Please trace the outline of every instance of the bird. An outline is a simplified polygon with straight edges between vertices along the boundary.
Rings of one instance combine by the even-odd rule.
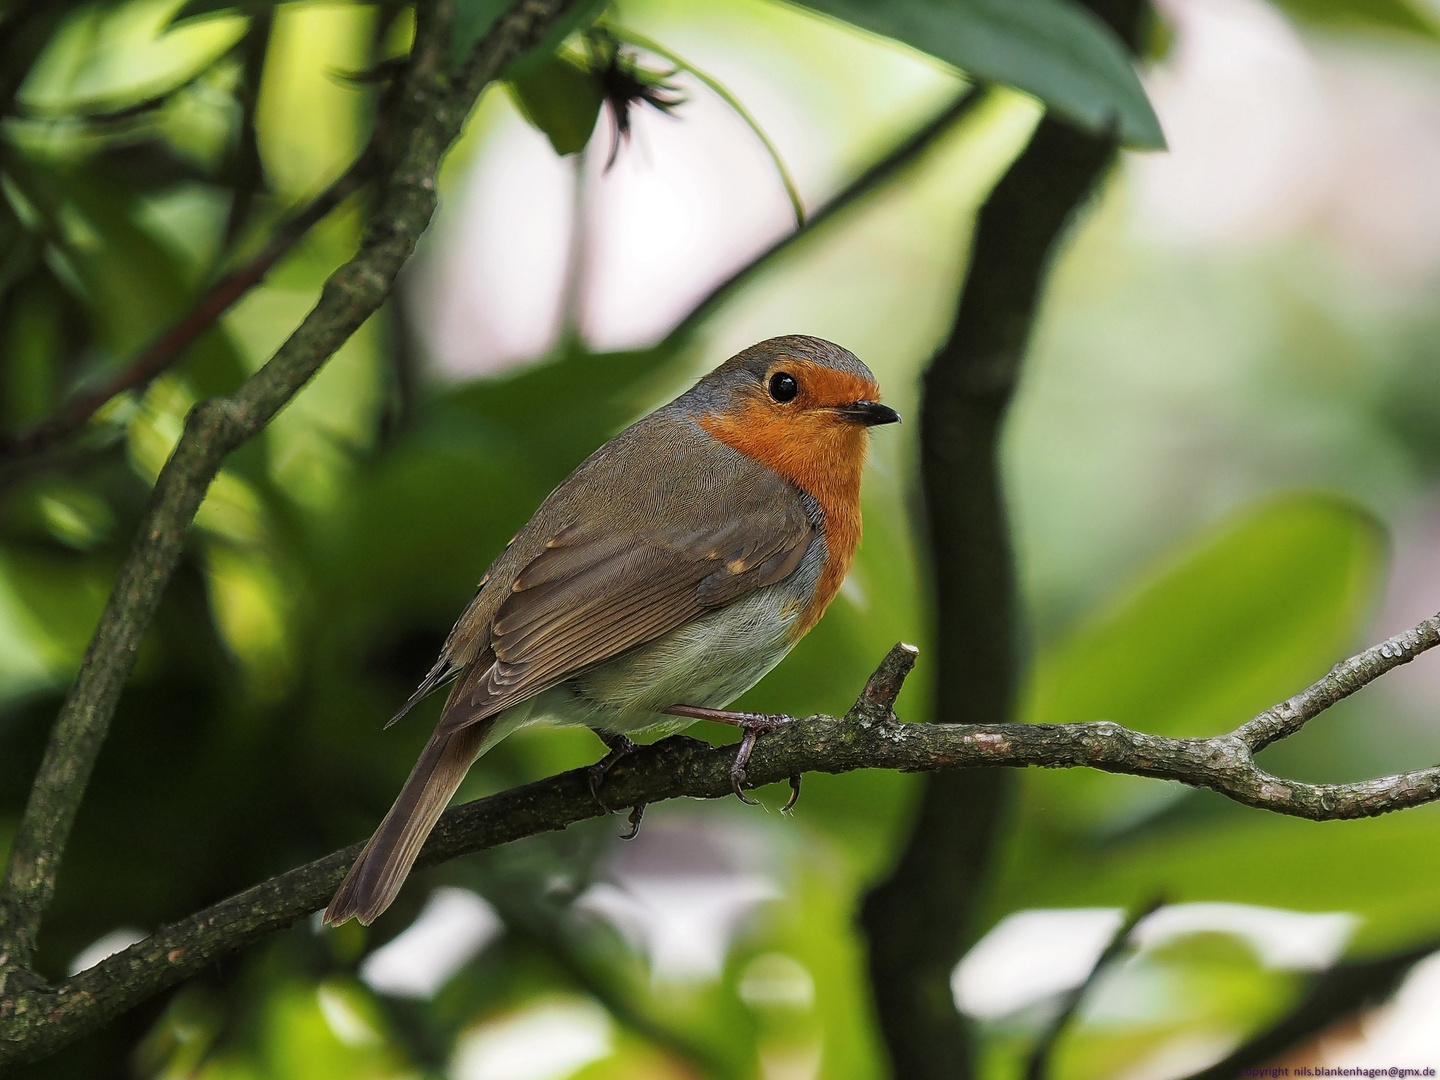
[[[474,761],[508,734],[539,719],[594,728],[610,751],[589,774],[597,801],[605,772],[634,747],[630,734],[668,734],[701,719],[733,723],[746,732],[731,772],[735,792],[743,799],[744,766],[757,736],[775,726],[776,718],[724,710],[775,666],[820,619],[849,572],[861,535],[861,480],[870,427],[899,422],[899,413],[880,402],[880,387],[868,367],[848,350],[818,337],[791,334],[759,342],[727,360],[682,394],[612,437],[559,484],[489,567],[443,645],[439,658],[390,723],[444,683],[453,684],[434,730],[386,817],[360,853],[323,915],[325,923],[372,922],[392,903],[436,822]]]

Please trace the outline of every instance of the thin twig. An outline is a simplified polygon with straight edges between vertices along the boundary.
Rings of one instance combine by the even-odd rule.
[[[1098,957],[1084,980],[1065,994],[1060,1008],[1036,1040],[1028,1060],[1025,1075],[1027,1080],[1044,1080],[1049,1075],[1051,1058],[1060,1037],[1071,1023],[1079,1008],[1102,974],[1109,970],[1128,946],[1130,937],[1141,922],[1164,904],[1163,898],[1157,898],[1130,914],[1122,923]]]
[[[280,226],[265,247],[255,257],[225,275],[191,307],[189,311],[129,363],[101,385],[74,395],[56,414],[11,437],[0,439],[0,460],[40,452],[81,428],[99,409],[122,392],[143,387],[179,360],[185,349],[256,284],[317,224],[363,185],[374,168],[375,155],[368,149],[323,193]]]
[[[1420,654],[1440,644],[1440,615],[1437,615],[1336,665],[1320,680],[1300,693],[1262,713],[1239,728],[1234,734],[1255,753],[1274,742],[1294,734],[1321,712],[1353,694],[1386,672],[1408,663]]]
[[[640,33],[617,24],[608,24],[608,28],[616,39],[648,51],[673,64],[676,68],[690,73],[724,101],[740,118],[763,145],[778,173],[792,207],[797,229],[804,227],[806,216],[803,203],[797,187],[777,148],[754,117],[728,89],[715,78],[658,42]]]
[[[918,648],[907,643],[901,642],[894,645],[868,679],[860,695],[846,715],[846,719],[866,725],[895,720],[893,706],[904,683],[918,659]]]
[[[968,86],[948,104],[884,157],[866,169],[806,219],[804,225],[778,239],[744,266],[713,287],[666,336],[664,345],[670,345],[687,336],[757,273],[799,240],[809,235],[865,196],[892,179],[920,157],[972,110],[980,99],[979,91]]]
[[[795,720],[758,741],[746,770],[755,788],[805,772],[841,773],[870,768],[916,771],[1006,767],[1090,767],[1113,773],[1166,779],[1213,790],[1245,805],[1320,822],[1368,817],[1440,800],[1440,767],[1343,784],[1310,784],[1274,776],[1258,768],[1238,731],[1207,738],[1174,738],[1147,734],[1110,723],[964,725],[903,723],[888,719],[915,651],[900,644],[887,656],[846,718],[818,715]],[[0,1063],[37,1059],[99,1027],[109,1019],[271,933],[323,908],[361,849],[356,844],[275,877],[167,927],[59,985],[46,987],[27,971],[0,992]],[[590,789],[587,769],[578,769],[453,808],[442,817],[416,864],[423,867],[604,815]],[[713,799],[730,795],[733,750],[677,735],[636,751],[606,776],[608,802],[625,807],[683,797]],[[1293,699],[1304,705],[1331,692],[1324,678]],[[1385,672],[1375,664],[1356,677],[1368,684]]]
[[[234,243],[249,220],[255,198],[265,185],[265,173],[260,153],[257,129],[259,96],[275,20],[275,11],[266,8],[252,16],[248,27],[237,48],[241,56],[241,83],[235,94],[240,113],[236,138],[229,166],[232,194],[223,232],[223,241],[227,248]]]

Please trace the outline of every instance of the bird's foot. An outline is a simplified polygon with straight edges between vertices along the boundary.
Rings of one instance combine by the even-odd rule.
[[[619,837],[623,840],[632,840],[638,836],[643,815],[647,804],[639,803],[633,807],[628,817],[629,831]]]
[[[787,813],[792,810],[798,801],[801,789],[801,778],[800,774],[794,774],[789,777],[789,782],[791,793],[786,803],[781,807],[780,811],[782,814]]]
[[[741,801],[751,805],[758,805],[757,801],[744,794],[743,787],[746,780],[746,767],[759,736],[779,729],[791,723],[793,718],[783,715],[742,712],[696,707],[676,704],[665,710],[669,714],[723,723],[740,728],[744,734],[731,769],[732,789]],[[781,812],[792,809],[799,797],[800,776],[791,776],[790,781],[792,794]]]
[[[637,750],[637,745],[625,736],[616,732],[597,730],[596,733],[606,745],[609,751],[602,759],[587,770],[587,777],[590,791],[597,804],[607,814],[611,812],[601,796],[601,788],[606,776],[614,766]],[[632,813],[632,833],[630,839],[638,831],[639,813]]]

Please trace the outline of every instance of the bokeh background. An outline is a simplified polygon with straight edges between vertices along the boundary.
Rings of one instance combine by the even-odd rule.
[[[369,833],[407,773],[437,706],[381,729],[427,667],[484,567],[549,489],[598,443],[741,347],[777,333],[812,333],[841,342],[871,364],[895,407],[913,416],[920,373],[949,328],[973,214],[1041,116],[1033,99],[995,89],[919,158],[690,318],[717,285],[795,227],[782,177],[751,129],[708,87],[680,72],[685,102],[668,115],[641,107],[612,167],[607,115],[586,152],[561,158],[501,84],[489,90],[443,170],[441,209],[393,300],[216,482],[137,668],[87,796],[42,943],[47,975],[82,969],[161,923]],[[1022,719],[1116,721],[1171,735],[1217,733],[1292,693],[1349,651],[1440,610],[1440,13],[1421,4],[1163,0],[1142,68],[1170,150],[1128,154],[1082,217],[1056,266],[1005,439],[1006,474],[1023,588],[1029,669]],[[20,1076],[506,1080],[721,1077],[799,1080],[884,1077],[855,909],[904,843],[916,780],[882,773],[810,778],[794,815],[726,803],[652,806],[639,839],[621,845],[618,816],[420,873],[374,928],[295,926]],[[358,75],[404,45],[408,16],[396,6],[309,2],[175,22],[176,0],[108,0],[69,7],[0,126],[0,420],[17,431],[149,342],[217,271],[340,173],[364,144],[378,91]],[[955,1003],[979,1031],[983,1077],[1013,1078],[1063,992],[1081,981],[1129,910],[1165,901],[1088,997],[1054,1053],[1055,1077],[1154,1080],[1191,1075],[1284,1014],[1337,965],[1440,949],[1440,810],[1321,825],[1278,818],[1171,784],[1073,771],[1026,774],[984,902],[985,934],[954,972]],[[363,216],[353,202],[323,222],[164,377],[106,408],[67,455],[4,473],[0,516],[0,849],[13,829],[46,734],[187,407],[263,364],[355,245]],[[940,109],[965,85],[957,73],[898,45],[766,0],[625,0],[612,13],[720,80],[760,123],[813,210]],[[798,714],[844,709],[891,642],[917,641],[922,659],[898,711],[926,720],[926,603],[912,424],[878,431],[866,484],[866,535],[854,573],[823,624],[743,704]],[[1424,657],[1265,753],[1265,766],[1305,780],[1354,780],[1440,760],[1440,662]],[[1440,1067],[1440,950],[1381,1001],[1317,1035],[1282,1064]],[[585,730],[531,730],[512,737],[474,768],[461,795],[474,797],[598,759],[602,746]],[[248,168],[248,203],[237,210],[227,191]]]

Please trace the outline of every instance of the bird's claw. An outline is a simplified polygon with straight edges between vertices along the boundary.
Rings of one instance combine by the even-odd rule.
[[[605,777],[614,766],[637,749],[637,745],[622,734],[606,732],[597,732],[610,751],[599,761],[587,769],[588,786],[597,805],[608,815],[611,811],[600,794]],[[632,825],[638,826],[638,821],[632,821]]]
[[[783,814],[792,810],[798,801],[801,789],[801,778],[800,774],[795,774],[789,777],[789,782],[791,790],[791,794],[788,800],[781,808],[780,812]]]
[[[733,791],[740,800],[749,805],[759,805],[758,801],[747,796],[742,789],[746,779],[746,767],[759,736],[781,728],[791,721],[789,717],[765,714],[736,714],[732,722],[743,730],[743,736],[730,771]],[[791,777],[792,796],[784,809],[789,811],[798,797],[798,777]]]
[[[625,840],[633,840],[638,836],[642,819],[647,804],[639,803],[632,808],[627,820],[630,827],[626,833],[621,834],[620,839]]]
[[[602,759],[587,770],[587,778],[592,796],[600,808],[608,815],[611,811],[600,794],[605,777],[616,764],[637,750],[637,745],[625,736],[615,732],[597,731],[599,736],[610,750]],[[621,840],[633,840],[638,834],[646,804],[642,803],[633,806],[628,817],[629,830],[621,835]]]
[[[599,792],[607,769],[602,767],[611,755],[607,755],[606,759],[589,767],[587,771],[588,786],[593,799],[604,813],[609,814],[611,811]]]
[[[750,805],[759,805],[757,801],[745,795],[743,789],[746,778],[745,769],[759,735],[777,730],[791,723],[793,718],[784,715],[741,712],[676,704],[662,710],[668,714],[723,723],[740,728],[743,736],[730,771],[733,792],[743,802]],[[793,807],[799,795],[799,776],[791,776],[792,796],[783,809],[787,811]]]

